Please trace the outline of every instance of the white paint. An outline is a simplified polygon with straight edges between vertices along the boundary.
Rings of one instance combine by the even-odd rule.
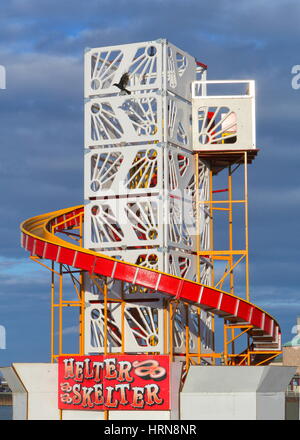
[[[208,367],[196,366],[191,366],[189,370],[183,390],[180,395],[181,405],[181,420],[188,420],[260,420],[283,420],[285,416],[285,391],[295,371],[295,367],[269,366],[252,366],[232,367],[212,366]]]
[[[42,363],[14,363],[12,365],[28,394],[28,409],[27,420],[58,420],[60,417],[60,413],[58,407],[58,396],[57,392],[58,386],[58,364]]]
[[[62,410],[62,420],[104,420],[104,412],[102,411],[95,411],[87,410],[89,411],[79,410]]]
[[[192,106],[193,128],[193,144],[194,150],[250,150],[256,148],[255,113],[255,84],[253,80],[246,80],[244,81],[195,81],[192,88],[193,92]],[[227,95],[223,93],[219,96],[210,94],[205,95],[195,92],[205,83],[206,86],[210,84],[228,85],[239,84],[246,84],[247,88],[245,93],[237,95]],[[231,141],[235,135],[236,138],[234,143],[224,143],[225,136],[231,136]],[[208,112],[213,113],[212,119],[208,121]],[[199,111],[203,118],[199,118]],[[228,111],[224,112],[225,107]]]
[[[137,410],[127,411],[123,410],[125,411],[109,411],[109,420],[170,420],[171,416],[170,411],[149,411]]]

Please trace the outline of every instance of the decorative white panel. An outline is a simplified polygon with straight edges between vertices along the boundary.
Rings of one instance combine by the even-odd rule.
[[[175,96],[171,96],[163,97],[158,94],[151,93],[147,94],[137,94],[129,97],[124,95],[120,96],[95,98],[87,101],[85,105],[85,148],[92,148],[106,146],[126,146],[134,143],[149,142],[168,142],[184,148],[188,150],[192,150],[192,109],[191,105]],[[164,117],[167,121],[164,125]]]
[[[205,285],[207,286],[211,286],[211,278],[213,266],[212,264],[212,260],[210,258],[202,257],[201,255],[200,260],[200,283]]]
[[[154,41],[89,49],[85,55],[85,97],[100,95],[115,94],[121,91],[113,84],[119,82],[123,74],[127,72],[129,75],[129,81],[127,88],[130,92],[145,90],[162,88],[162,59],[163,47],[162,42]]]
[[[213,352],[214,337],[214,333],[212,323],[213,317],[211,313],[201,310],[200,332],[201,336],[202,348],[202,352]],[[194,306],[192,306],[193,311],[194,310]]]
[[[118,84],[124,73],[128,73],[129,79],[126,89],[131,93],[138,91],[161,90],[169,90],[187,100],[191,100],[191,82],[196,80],[196,63],[194,57],[183,51],[165,40],[152,41],[122,45],[95,48],[87,50],[85,56],[85,97],[112,95],[119,93],[120,89],[113,84]]]
[[[131,146],[125,149],[121,147],[114,147],[107,149],[97,149],[88,151],[85,155],[85,198],[106,196],[127,195],[158,193],[163,187],[163,149],[155,144],[150,145]]]
[[[179,99],[175,96],[167,96],[167,111],[168,123],[166,124],[167,130],[164,139],[166,142],[170,142],[190,150],[192,149],[192,108],[190,104]]]
[[[205,250],[210,249],[210,227],[211,207],[209,203],[204,203],[209,200],[210,196],[209,191],[209,168],[206,162],[200,162],[199,165],[199,207],[200,233],[200,246],[201,250]]]
[[[201,310],[198,314],[199,309],[195,306],[190,306],[186,307],[184,304],[180,303],[177,307],[175,312],[173,325],[174,329],[174,337],[173,341],[175,353],[185,353],[186,349],[186,324],[188,321],[189,331],[189,353],[206,352],[211,351],[211,347],[213,342],[212,321],[211,315]],[[200,335],[200,340],[198,340],[198,335]],[[200,343],[202,347],[198,347]]]
[[[191,251],[196,250],[196,239],[195,241],[196,228],[193,205],[192,202],[173,197],[169,197],[168,202],[167,218],[166,245]]]
[[[137,94],[130,97],[126,96],[119,96],[96,98],[89,100],[85,103],[85,148],[98,146],[134,143],[161,141],[163,140],[162,129],[162,97],[154,93],[147,94]]]
[[[192,202],[173,197],[148,196],[150,197],[134,197],[93,200],[85,206],[84,237],[85,247],[96,250],[123,249],[133,247],[156,246],[163,247],[170,246],[191,251],[195,249],[195,220],[193,216]]]
[[[193,110],[193,144],[194,150],[244,150],[256,148],[255,133],[255,108],[254,81],[198,81],[193,84],[193,98],[192,102]],[[229,85],[238,85],[241,83],[248,83],[247,93],[243,95],[226,95],[222,96],[210,95],[204,96],[200,93],[207,93],[206,86],[210,84]],[[201,87],[199,91],[199,83]]]
[[[133,197],[91,201],[85,208],[85,220],[84,225],[85,243],[85,247],[97,249],[122,248],[126,248],[132,246],[148,246],[162,245],[163,241],[163,214],[162,210],[163,206],[159,197]]]
[[[203,161],[199,161],[199,205],[198,209],[199,215],[199,224],[200,246],[200,251],[210,250],[210,229],[211,205],[205,202],[210,199],[209,172],[209,166],[207,162]],[[200,283],[207,285],[211,285],[212,261],[208,254],[207,256],[201,256],[200,261]]]
[[[191,82],[196,80],[196,67],[197,69],[195,58],[170,43],[168,43],[166,47],[167,80],[167,88],[178,95],[183,97],[188,100],[192,99],[191,98]]]
[[[85,199],[97,197],[124,195],[153,194],[164,191],[182,198],[191,197],[194,193],[195,161],[193,155],[185,150],[181,150],[170,145],[164,147],[159,144],[132,146],[127,148],[119,147],[103,148],[87,150],[85,156]]]
[[[124,320],[124,348],[126,353],[151,352],[163,353],[163,314],[162,299],[149,302],[131,303],[125,303]],[[103,303],[92,303],[87,306],[85,312],[86,332],[85,349],[86,353],[104,353],[104,324],[105,320]],[[121,312],[121,304],[110,302],[107,309],[108,317],[108,330],[107,334],[108,338],[108,344],[107,348],[109,352],[120,352],[122,347],[122,339],[121,332],[122,326],[121,321],[122,317]]]
[[[169,249],[169,252],[165,253],[165,265],[164,272],[187,279],[195,281],[196,279],[196,257],[195,255],[177,251]]]
[[[165,167],[168,171],[168,180],[165,184],[165,189],[171,194],[182,198],[186,198],[190,199],[194,194],[195,188],[195,161],[194,156],[190,153],[180,149],[168,146],[166,153],[165,160],[166,165]]]

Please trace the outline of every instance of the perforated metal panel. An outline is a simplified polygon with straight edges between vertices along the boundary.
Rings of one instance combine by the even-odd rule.
[[[176,308],[174,315],[174,334],[173,338],[174,352],[178,354],[186,352],[186,346],[187,334],[186,327],[188,323],[188,326],[189,353],[207,353],[212,351],[213,338],[212,325],[212,316],[203,311],[200,311],[197,307],[185,305],[181,303]]]
[[[164,158],[163,149],[155,144],[148,145],[130,146],[130,148],[114,147],[107,149],[99,149],[88,151],[85,155],[85,198],[124,195],[130,194],[133,195],[154,193],[158,193],[163,186],[163,160]]]
[[[166,47],[167,80],[167,89],[183,97],[188,100],[192,99],[191,98],[191,85],[192,81],[196,80],[196,63],[195,58],[170,43],[168,43]]]
[[[195,221],[193,215],[193,207],[192,202],[177,198],[157,196],[141,197],[113,198],[105,200],[101,199],[89,202],[85,207],[85,220],[84,224],[85,244],[88,248],[101,251],[111,249],[156,246],[161,247],[172,246],[181,249],[192,250],[195,246]]]
[[[163,244],[163,207],[161,201],[156,195],[152,197],[142,197],[114,198],[106,200],[96,200],[91,202],[85,206],[85,243],[88,248],[101,249],[136,246],[158,246]]]
[[[163,141],[162,124],[162,97],[154,93],[138,94],[131,97],[126,96],[98,97],[87,101],[85,105],[85,148],[105,145],[134,143]]]
[[[125,329],[124,348],[127,353],[163,352],[163,315],[162,300],[156,300],[151,302],[133,303],[126,303],[124,314],[124,323]],[[85,346],[88,353],[104,353],[104,323],[105,319],[104,312],[104,304],[89,304],[86,308],[86,314],[85,318],[88,323],[86,330],[86,337]],[[120,352],[122,349],[122,335],[121,306],[120,302],[110,302],[107,307],[108,337],[108,352]]]
[[[156,143],[159,142],[170,143],[184,148],[190,150],[192,149],[192,110],[191,105],[175,96],[163,96],[157,93],[150,92],[146,94],[137,93],[134,95],[121,95],[110,97],[97,97],[87,100],[85,104],[85,148],[97,148],[103,146],[118,146],[122,147],[144,142]]]
[[[106,196],[114,197],[122,195],[131,195],[168,194],[183,198],[189,198],[194,194],[195,188],[195,162],[192,154],[187,151],[168,145],[151,143],[143,145],[131,146],[127,148],[119,147],[104,148],[87,150],[85,156],[85,199],[108,197]]]
[[[85,97],[91,97],[97,95],[114,95],[121,91],[113,84],[118,84],[124,73],[128,73],[129,77],[127,88],[132,94],[138,91],[161,90],[170,91],[182,97],[187,100],[191,100],[191,81],[196,80],[196,64],[195,60],[192,56],[165,40],[160,40],[113,46],[95,48],[87,50],[85,56]]]
[[[128,88],[132,92],[137,90],[162,89],[162,83],[163,46],[162,42],[153,41],[123,45],[93,48],[88,50],[85,55],[85,96],[88,97],[96,95],[108,95],[119,93],[119,89],[112,84],[119,82],[123,74],[128,72],[130,77]]]

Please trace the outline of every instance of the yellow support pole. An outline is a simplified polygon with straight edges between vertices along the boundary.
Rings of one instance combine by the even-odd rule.
[[[244,188],[245,210],[245,237],[246,259],[246,275],[245,273],[246,279],[246,301],[250,301],[249,277],[249,250],[248,229],[248,170],[247,157],[247,153],[245,150],[244,155]]]
[[[186,351],[186,372],[188,372],[189,368],[189,319],[188,321],[189,313],[189,307],[186,303],[185,305],[185,312],[186,318],[185,329],[185,333]]]
[[[210,229],[209,227],[210,233],[210,250],[214,250],[214,222],[212,205],[210,205]],[[212,167],[210,167],[209,174],[209,198],[210,202],[213,202],[213,174]],[[215,318],[213,314],[212,315],[212,323],[211,321],[212,329],[212,337],[213,341],[212,346],[214,352],[215,350]],[[215,283],[214,263],[214,260],[212,260],[211,284],[213,287]],[[213,358],[213,365],[215,365],[215,358]]]
[[[63,335],[63,309],[62,305],[63,297],[63,281],[62,268],[62,264],[60,264],[59,267],[59,348],[58,346],[59,351],[59,355],[62,355],[63,351],[63,339],[62,341]]]
[[[121,307],[121,353],[124,354],[125,350],[125,310],[124,291],[124,283],[122,280],[121,289],[121,300],[122,298]]]
[[[232,202],[232,178],[231,167],[229,164],[228,171],[228,188],[229,210],[229,214],[228,218],[229,226],[229,250],[233,252],[233,216],[232,207],[233,209]],[[234,284],[233,263],[233,257],[231,254],[229,257],[229,267],[230,273],[229,277],[230,281],[230,293],[234,294]]]
[[[227,330],[227,326],[225,321],[224,324],[224,361],[226,366],[228,363],[228,345]]]
[[[55,349],[54,335],[55,331],[55,318],[54,314],[55,310],[54,311],[55,293],[55,280],[54,267],[54,263],[52,260],[51,265],[52,269],[51,274],[51,325],[50,336],[51,342],[50,340],[51,354],[51,363],[55,362],[54,361]]]
[[[169,304],[169,327],[170,331],[169,344],[169,352],[170,362],[174,361],[173,360],[173,318],[174,320],[173,313],[173,305],[171,301]]]
[[[108,303],[107,298],[108,291],[107,290],[107,281],[105,278],[104,289],[104,353],[106,356],[108,352],[107,348],[108,336],[107,322],[108,324],[108,312],[107,307]]]

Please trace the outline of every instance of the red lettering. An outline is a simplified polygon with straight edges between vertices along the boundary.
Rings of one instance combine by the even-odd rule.
[[[97,384],[99,385],[94,385],[95,395],[95,405],[103,405],[104,403],[103,389],[103,385],[101,384]]]
[[[94,365],[95,377],[94,379],[96,383],[98,383],[102,381],[102,380],[103,362],[94,362],[93,367]]]
[[[119,361],[119,375],[117,380],[121,382],[125,382],[124,381],[128,382],[132,382],[133,380],[129,373],[131,371],[132,367],[131,363],[128,361]]]
[[[84,377],[83,372],[83,362],[77,361],[75,364],[75,376],[74,380],[78,382],[82,382]]]
[[[155,405],[153,404],[161,405],[163,401],[163,399],[159,398],[158,394],[160,390],[160,388],[155,384],[149,384],[145,386],[146,393],[145,402],[145,403],[150,406]]]
[[[87,379],[93,379],[94,377],[94,371],[92,370],[90,370],[90,364],[91,360],[90,358],[86,358],[84,361],[84,378]]]
[[[138,387],[132,387],[133,393],[133,401],[131,405],[132,406],[136,408],[143,408],[144,406],[143,393],[144,395],[144,388]]]
[[[118,384],[115,386],[115,390],[118,391],[120,388],[120,399],[119,404],[124,406],[128,404],[128,401],[126,397],[126,389],[128,390],[130,389],[130,385],[128,384]]]
[[[110,359],[106,359],[104,360],[105,366],[105,379],[111,380],[112,379],[116,379],[117,377],[116,363],[116,359],[112,358]]]
[[[74,395],[72,400],[74,405],[80,405],[82,401],[82,396],[80,392],[81,385],[79,384],[75,384],[73,387],[73,391]]]
[[[94,405],[91,399],[91,395],[94,390],[94,388],[90,387],[82,387],[82,407],[84,407],[84,408],[88,406],[88,407],[93,408],[94,406]]]
[[[70,378],[74,378],[74,359],[72,358],[68,358],[70,359],[65,359],[63,360],[64,366],[64,378],[66,379]]]
[[[110,407],[114,408],[117,407],[118,402],[117,400],[113,401],[112,402],[113,396],[114,387],[109,387],[109,386],[105,388],[107,392],[105,405],[106,407]]]

